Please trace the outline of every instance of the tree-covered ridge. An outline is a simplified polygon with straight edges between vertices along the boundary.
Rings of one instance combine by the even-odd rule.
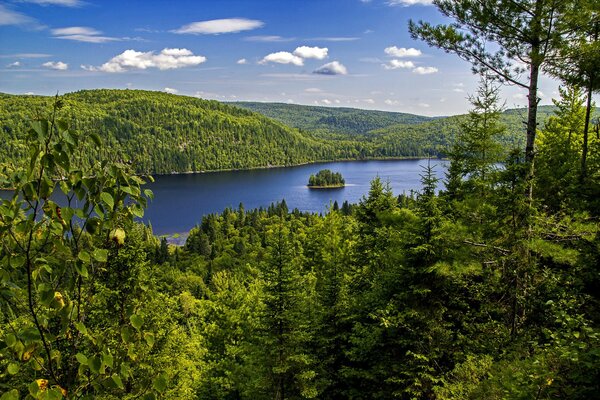
[[[331,187],[342,187],[345,185],[345,181],[340,172],[335,172],[335,173],[328,169],[324,169],[319,171],[316,175],[312,174],[310,175],[308,183],[308,187],[320,187],[324,188]]]
[[[279,121],[289,126],[306,131],[316,132],[322,135],[334,135],[339,134],[349,136],[365,134],[372,130],[378,129],[397,124],[417,124],[428,121],[434,118],[405,113],[368,110],[352,108],[311,106],[279,103],[243,102],[233,102],[236,106],[254,111]]]
[[[86,149],[87,159],[111,159],[130,160],[138,172],[151,173],[162,173],[251,168],[279,165],[291,165],[320,160],[330,160],[344,158],[357,158],[369,152],[354,143],[339,143],[333,144],[307,136],[259,114],[217,102],[157,92],[134,90],[86,90],[61,96],[64,104],[63,113],[80,129],[86,131],[93,130],[106,141],[103,149]],[[38,96],[19,96],[2,94],[0,98],[0,139],[3,143],[0,149],[0,156],[4,162],[18,164],[26,159],[26,151],[23,134],[28,119],[46,113],[54,98]]]

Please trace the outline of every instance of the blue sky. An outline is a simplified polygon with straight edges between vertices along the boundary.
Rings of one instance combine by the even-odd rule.
[[[46,95],[95,88],[127,88],[156,90],[223,101],[245,100],[287,102],[301,104],[351,107],[406,112],[424,115],[452,115],[466,112],[470,107],[465,97],[476,89],[478,78],[470,73],[470,65],[451,55],[410,38],[407,28],[409,19],[424,20],[435,23],[446,22],[428,0],[217,0],[212,1],[104,0],[0,0],[0,92],[18,94],[29,93]],[[526,105],[525,90],[506,86],[502,92],[507,108]],[[542,104],[548,104],[556,92],[556,83],[544,77],[541,83]]]

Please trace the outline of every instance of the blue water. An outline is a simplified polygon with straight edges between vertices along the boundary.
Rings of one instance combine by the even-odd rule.
[[[321,163],[292,167],[251,170],[156,176],[154,183],[147,185],[154,193],[154,200],[150,202],[143,221],[151,223],[155,234],[162,235],[187,232],[201,221],[203,215],[220,212],[226,207],[237,208],[240,202],[248,209],[268,206],[272,203],[285,199],[290,210],[297,208],[302,211],[317,212],[324,212],[328,209],[330,202],[336,201],[341,205],[345,200],[356,204],[369,190],[371,180],[378,176],[385,182],[389,183],[395,195],[421,189],[420,176],[428,160],[387,160],[383,161],[358,161]],[[346,187],[338,189],[312,190],[306,187],[309,176],[325,168],[342,174],[346,182]],[[442,178],[448,162],[441,160],[431,160],[438,178]],[[0,197],[8,197],[10,193],[0,191]]]

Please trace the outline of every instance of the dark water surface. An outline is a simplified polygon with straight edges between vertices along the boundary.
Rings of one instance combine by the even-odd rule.
[[[260,207],[267,207],[272,203],[285,199],[290,210],[297,208],[302,211],[317,212],[324,212],[328,209],[330,202],[336,201],[341,205],[345,200],[356,204],[369,190],[371,180],[378,176],[385,182],[389,182],[395,195],[421,189],[420,177],[428,160],[384,160],[382,161],[358,161],[319,163],[294,167],[172,175],[157,176],[154,183],[147,185],[154,193],[154,200],[150,202],[143,221],[151,223],[155,234],[164,235],[187,232],[201,221],[203,215],[220,212],[226,207],[237,208],[241,201],[247,210]],[[306,185],[310,175],[326,168],[342,174],[346,182],[346,187],[337,189],[308,189]],[[447,165],[447,160],[430,160],[437,176],[442,179]],[[8,198],[12,192],[0,191],[0,198]]]
[[[226,207],[237,208],[240,202],[248,209],[268,206],[272,203],[285,199],[290,210],[297,208],[302,211],[323,212],[327,210],[330,203],[337,200],[340,206],[345,201],[355,203],[368,193],[371,180],[378,176],[385,182],[389,182],[395,195],[421,189],[420,176],[428,160],[386,160],[384,161],[359,161],[322,163],[293,167],[253,170],[157,176],[155,182],[148,186],[154,193],[155,197],[148,207],[144,220],[151,222],[155,234],[161,235],[187,231],[200,222],[203,215],[222,211]],[[307,189],[308,176],[326,168],[342,174],[346,182],[346,188],[321,190]],[[441,160],[432,160],[437,176],[442,178],[448,162]]]

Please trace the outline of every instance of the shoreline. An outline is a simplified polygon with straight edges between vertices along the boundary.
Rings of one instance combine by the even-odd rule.
[[[328,163],[337,162],[349,162],[372,161],[391,161],[412,160],[427,159],[427,157],[417,156],[399,156],[397,157],[380,157],[356,159],[352,158],[348,159],[320,160],[306,162],[294,164],[280,165],[271,165],[255,167],[241,168],[232,168],[212,170],[186,171],[179,172],[177,171],[173,171],[169,173],[143,173],[140,175],[163,176],[180,175],[199,174],[225,172],[247,171],[256,170],[286,168],[302,166],[307,165]],[[436,157],[435,159],[440,159]]]

